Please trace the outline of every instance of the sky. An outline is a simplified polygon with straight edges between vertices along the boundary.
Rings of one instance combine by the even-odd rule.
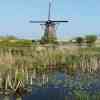
[[[40,39],[43,34],[43,29],[45,29],[38,24],[31,24],[30,25],[29,20],[46,20],[48,15],[48,4],[49,0],[0,0],[0,35],[4,36],[8,35],[12,35],[16,36],[20,38],[36,39]],[[75,37],[78,36],[84,36],[88,34],[93,34],[100,35],[100,0],[54,0],[53,2],[51,11],[52,19],[61,20],[68,20],[71,22],[65,24],[61,23],[62,24],[57,25],[57,31],[56,33],[58,38],[62,40]]]

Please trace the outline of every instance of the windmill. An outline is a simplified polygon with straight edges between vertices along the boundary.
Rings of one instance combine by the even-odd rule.
[[[45,21],[34,21],[30,20],[30,23],[39,23],[40,25],[44,25],[45,26],[44,35],[41,40],[43,40],[43,42],[48,43],[55,42],[57,40],[56,33],[56,25],[60,23],[66,23],[70,21],[64,20],[51,20],[51,10],[52,4],[52,0],[50,0],[49,3],[48,17],[49,18]]]

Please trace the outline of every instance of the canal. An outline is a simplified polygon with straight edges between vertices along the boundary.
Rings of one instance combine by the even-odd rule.
[[[30,86],[31,90],[30,88],[31,92],[30,93],[21,95],[22,96],[17,96],[13,94],[7,95],[0,95],[0,100],[100,100],[100,79],[99,74],[95,73],[90,73],[92,74],[87,73],[83,73],[79,74],[78,72],[78,74],[73,76],[67,75],[64,73],[59,72],[55,72],[48,75],[49,76],[48,79],[48,83],[44,85],[36,85],[38,86],[34,85]]]

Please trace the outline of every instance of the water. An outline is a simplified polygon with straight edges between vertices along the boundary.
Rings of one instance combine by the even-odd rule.
[[[26,96],[22,99],[25,100],[33,100],[34,97],[34,100],[64,100],[64,89],[60,88],[42,88],[40,89],[39,89],[35,92],[33,91],[32,95],[28,96]]]
[[[48,84],[43,87],[34,87],[33,85],[32,90],[32,92],[31,93],[26,95],[26,94],[20,97],[15,97],[15,96],[11,94],[11,96],[5,96],[1,95],[0,98],[0,100],[100,100],[100,79],[99,75],[95,74],[82,73],[72,77],[63,73],[55,72],[57,73],[53,73],[48,75],[49,77]]]

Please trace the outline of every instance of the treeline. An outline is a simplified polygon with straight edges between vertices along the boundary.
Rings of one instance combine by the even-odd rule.
[[[32,45],[32,41],[30,40],[2,40],[4,41],[0,41],[0,46],[11,46],[9,47],[14,46],[31,46]]]
[[[84,37],[77,37],[75,38],[75,42],[80,46],[81,46],[85,43],[88,47],[90,47],[94,46],[96,41],[98,38],[96,35],[87,35]]]
[[[0,36],[0,46],[31,46],[35,44],[57,44],[55,45],[63,44],[61,45],[65,44],[66,45],[70,43],[78,44],[78,46],[81,46],[85,44],[86,45],[89,47],[92,47],[95,43],[98,38],[96,35],[87,35],[84,37],[80,37],[80,36],[68,41],[59,41],[56,39],[55,41],[57,42],[46,42],[48,41],[44,42],[41,40],[34,40],[24,39],[20,39],[16,37],[12,36],[6,36],[4,37]]]
[[[33,42],[32,40],[24,39],[18,39],[17,37],[11,36],[6,36],[4,37],[0,36],[0,46],[30,46],[34,43]]]

